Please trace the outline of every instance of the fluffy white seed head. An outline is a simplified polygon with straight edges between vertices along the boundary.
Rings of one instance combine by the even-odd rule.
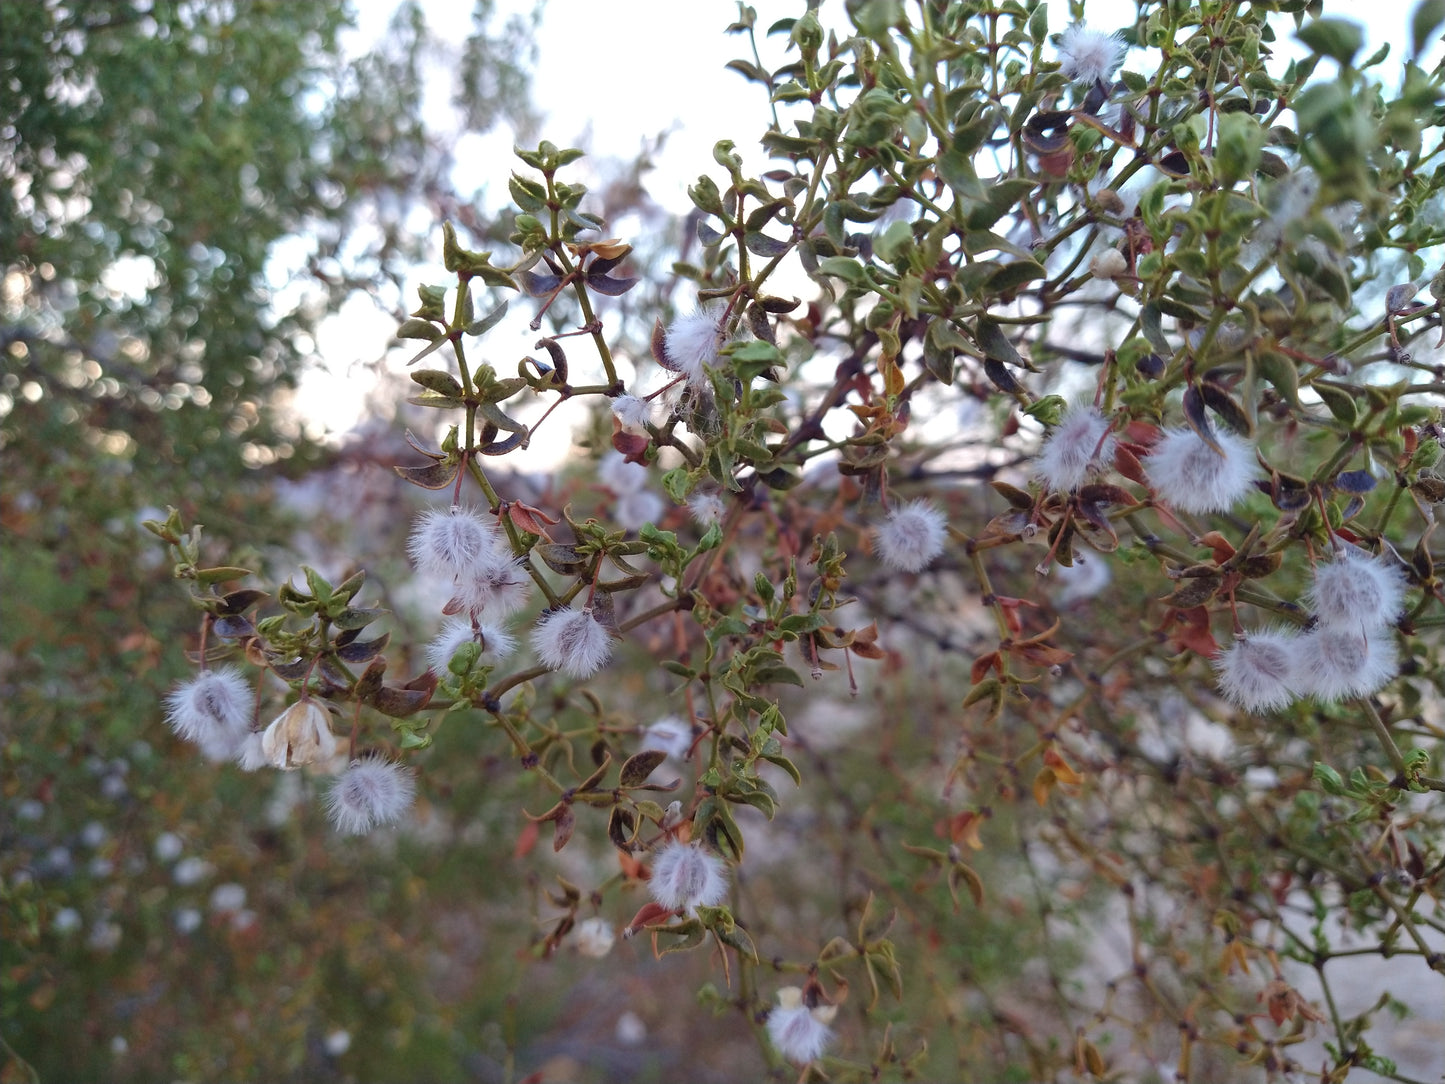
[[[1350,697],[1366,696],[1378,691],[1398,673],[1397,653],[1393,639],[1388,633],[1378,630],[1320,627],[1300,637],[1292,681],[1298,691],[1321,701],[1330,702]]]
[[[651,403],[646,399],[632,395],[621,395],[611,400],[611,410],[623,431],[641,435],[646,434],[646,423],[651,419]]]
[[[666,716],[645,728],[639,751],[655,750],[663,752],[669,757],[679,761],[683,760],[691,748],[694,740],[693,730],[690,724],[676,716]]]
[[[474,616],[484,613],[497,620],[515,612],[526,605],[531,594],[532,582],[518,562],[507,553],[498,552],[455,578],[453,602],[446,608],[449,613],[464,611]]]
[[[581,955],[593,958],[603,958],[611,951],[616,939],[616,933],[610,922],[600,916],[592,916],[578,924],[574,933],[576,948]]]
[[[471,509],[457,507],[446,509],[426,509],[418,516],[408,543],[408,554],[419,571],[445,576],[465,575],[479,564],[495,561],[503,544],[496,528]]]
[[[637,530],[648,523],[656,523],[666,511],[666,506],[661,497],[649,490],[640,490],[620,495],[613,507],[613,516],[618,525],[627,530]]]
[[[727,343],[723,323],[725,308],[721,303],[711,302],[700,306],[691,314],[674,319],[664,332],[664,348],[669,367],[685,376],[689,385],[706,386],[708,382],[707,368],[716,364],[721,348]]]
[[[242,771],[253,772],[267,766],[269,762],[265,754],[263,746],[263,735],[260,731],[249,733],[240,744],[235,754],[235,761]]]
[[[616,495],[620,496],[642,490],[647,485],[649,473],[646,467],[638,463],[629,461],[619,452],[613,451],[603,456],[598,464],[597,473],[598,482]]]
[[[339,833],[350,835],[365,834],[378,825],[394,822],[410,809],[414,801],[415,785],[412,773],[399,765],[379,757],[368,757],[352,761],[346,770],[335,779],[327,798],[328,815]]]
[[[1064,29],[1057,48],[1062,73],[1071,80],[1089,85],[1107,80],[1122,61],[1126,46],[1117,34],[1091,30],[1081,21]]]
[[[687,503],[689,514],[697,525],[705,529],[721,521],[726,511],[723,499],[716,493],[705,491],[697,491],[689,497]]]
[[[324,763],[332,759],[337,752],[337,741],[331,730],[327,711],[312,700],[306,698],[291,705],[267,727],[262,736],[262,752],[267,762],[275,767],[289,770],[311,764]]]
[[[594,617],[592,609],[579,610],[556,610],[544,614],[532,631],[531,642],[543,664],[554,670],[561,670],[574,677],[582,679],[588,678],[609,661],[612,649],[611,634]]]
[[[1168,505],[1184,512],[1198,514],[1227,511],[1252,490],[1252,483],[1259,472],[1252,443],[1231,432],[1219,429],[1214,435],[1223,455],[1191,429],[1168,430],[1152,449],[1144,464],[1146,474],[1157,496]]]
[[[771,1044],[785,1059],[801,1066],[813,1061],[821,1055],[833,1035],[829,1024],[835,1011],[835,1006],[819,1006],[810,1010],[803,1002],[802,991],[796,987],[787,987],[778,991],[779,1004],[769,1014],[766,1026]]]
[[[657,853],[654,859],[649,888],[655,901],[665,908],[692,913],[698,906],[716,907],[727,897],[728,885],[726,862],[719,856],[694,845],[670,839]]]
[[[474,626],[470,619],[449,619],[443,623],[441,633],[427,645],[426,654],[429,668],[438,673],[445,671],[451,659],[462,645],[475,641],[482,646],[478,658],[478,665],[495,665],[506,659],[515,649],[515,638],[500,625],[480,621]]]
[[[1266,713],[1281,710],[1296,698],[1293,684],[1300,641],[1299,634],[1283,629],[1272,628],[1243,634],[1213,660],[1220,692],[1231,702],[1251,712]]]
[[[1035,477],[1050,491],[1070,492],[1084,483],[1092,469],[1102,469],[1113,459],[1115,443],[1106,420],[1097,408],[1091,405],[1077,405],[1067,412],[1049,436],[1042,448],[1035,466]]]
[[[212,759],[231,759],[250,729],[254,707],[254,696],[249,684],[240,671],[232,666],[202,672],[178,685],[167,697],[167,723],[180,738],[200,744],[208,753],[220,749],[221,755]]]
[[[875,529],[875,546],[880,559],[891,568],[916,573],[926,567],[943,552],[946,535],[946,520],[943,514],[930,500],[918,499],[893,509],[886,521]]]
[[[1330,561],[1316,565],[1312,587],[1306,597],[1306,603],[1324,627],[1373,630],[1393,623],[1402,610],[1406,582],[1402,571],[1383,557],[1373,557],[1355,547],[1346,546]]]

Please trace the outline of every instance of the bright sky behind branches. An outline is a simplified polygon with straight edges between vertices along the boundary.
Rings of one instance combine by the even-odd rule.
[[[756,143],[770,117],[764,89],[725,67],[730,59],[751,57],[747,35],[723,33],[739,12],[736,0],[607,0],[547,0],[538,36],[538,60],[532,85],[542,121],[537,138],[584,147],[594,156],[629,160],[657,135],[668,133],[648,180],[650,195],[666,209],[682,215],[692,208],[685,189],[702,173],[713,170],[712,147],[718,139],[732,139],[752,170],[766,169]],[[324,365],[304,377],[297,406],[307,419],[339,434],[364,418],[367,386],[357,367],[380,355],[395,323],[358,297],[347,312],[323,327],[318,344]],[[1384,42],[1392,43],[1390,55],[1376,70],[1391,84],[1408,48],[1410,16],[1416,0],[1325,0],[1325,15],[1361,21],[1368,39],[1362,60]],[[465,136],[454,147],[456,189],[464,194],[481,188],[504,194],[506,178],[517,164],[512,153],[513,133],[504,129],[482,137]],[[761,63],[771,69],[785,63],[786,35],[766,37],[766,29],[779,19],[798,16],[806,9],[803,0],[761,0],[755,3]],[[358,0],[357,51],[369,49],[384,35],[398,0]],[[1137,8],[1133,0],[1086,0],[1086,20],[1092,28],[1108,31],[1129,25]],[[439,28],[460,17],[469,26],[470,0],[422,0],[430,23]],[[1291,18],[1281,16],[1275,51],[1281,69],[1296,52]],[[1069,3],[1057,0],[1049,4],[1051,31],[1060,32],[1069,24]],[[844,24],[842,0],[824,0],[820,13],[826,26]],[[499,0],[499,16],[530,11],[530,0]],[[440,266],[419,268],[415,282],[444,282]],[[443,104],[447,92],[446,73],[438,72],[435,93]]]

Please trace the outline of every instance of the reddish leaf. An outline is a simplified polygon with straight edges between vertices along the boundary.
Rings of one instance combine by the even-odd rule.
[[[507,515],[520,530],[542,537],[549,537],[545,527],[559,523],[558,519],[520,501],[514,501],[506,506]]]
[[[985,674],[992,668],[996,669],[1002,674],[1001,658],[998,650],[976,659],[971,669],[971,685],[977,685],[982,681]]]
[[[675,916],[675,911],[655,902],[648,902],[635,915],[624,931],[624,936],[633,936],[638,931],[647,927],[666,924]]]
[[[1148,486],[1148,481],[1140,461],[1135,453],[1122,443],[1118,443],[1115,448],[1114,459],[1116,468],[1121,475],[1138,484]]]
[[[1218,654],[1220,649],[1210,630],[1209,613],[1203,605],[1186,610],[1170,610],[1165,627],[1174,626],[1170,633],[1170,643],[1177,651],[1190,650],[1204,657],[1211,658]]]
[[[1198,539],[1199,544],[1210,547],[1213,552],[1213,558],[1216,563],[1223,564],[1235,555],[1236,550],[1230,542],[1218,531],[1210,531]]]
[[[641,463],[642,458],[650,443],[650,438],[644,435],[625,432],[619,429],[612,436],[612,446],[623,455],[627,461]]]

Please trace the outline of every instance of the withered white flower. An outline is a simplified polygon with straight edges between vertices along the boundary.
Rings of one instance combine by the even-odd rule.
[[[770,1042],[783,1057],[794,1064],[803,1065],[815,1060],[821,1055],[832,1037],[830,1025],[836,1014],[836,1006],[817,1006],[811,1009],[803,1003],[803,991],[796,987],[785,987],[778,991],[778,1006],[769,1013],[766,1025]]]
[[[1227,511],[1252,490],[1252,484],[1259,471],[1251,442],[1227,430],[1216,431],[1214,435],[1218,451],[1191,429],[1168,430],[1153,447],[1144,463],[1145,472],[1157,496],[1173,508],[1195,514]]]
[[[1076,22],[1062,32],[1058,46],[1060,70],[1070,80],[1091,85],[1096,82],[1106,81],[1122,61],[1126,45],[1116,33],[1106,33],[1088,29],[1084,22]]]
[[[943,552],[947,529],[945,516],[932,502],[925,499],[917,499],[892,510],[885,522],[876,528],[874,533],[877,552],[884,564],[901,571],[916,572],[926,567]]]
[[[658,904],[673,910],[692,912],[699,906],[717,906],[727,897],[728,881],[726,863],[722,858],[695,845],[670,839],[657,853],[654,859],[649,888],[654,899]]]
[[[531,642],[543,664],[554,670],[561,670],[576,678],[588,678],[609,661],[612,649],[611,633],[597,621],[589,607],[581,610],[564,609],[545,612],[531,633]]]
[[[1273,712],[1284,708],[1295,699],[1297,694],[1293,684],[1300,643],[1300,635],[1284,629],[1272,628],[1242,634],[1213,660],[1220,691],[1227,699],[1251,712]]]
[[[1404,573],[1384,557],[1374,557],[1353,546],[1343,546],[1331,561],[1315,565],[1313,583],[1305,602],[1323,626],[1374,629],[1393,623],[1402,611],[1406,583]]]
[[[346,770],[335,779],[328,796],[327,804],[329,817],[339,832],[350,835],[363,834],[380,825],[394,822],[410,809],[414,801],[415,785],[411,771],[381,757],[373,756],[352,761]]]
[[[328,712],[309,697],[292,704],[266,728],[261,740],[263,754],[267,762],[275,767],[289,770],[312,764],[325,763],[334,757],[337,750],[337,741],[331,730]]]
[[[1071,492],[1086,481],[1091,470],[1104,469],[1113,460],[1115,441],[1109,431],[1109,424],[1095,405],[1081,404],[1071,408],[1049,435],[1039,454],[1034,471],[1035,477],[1050,491]]]

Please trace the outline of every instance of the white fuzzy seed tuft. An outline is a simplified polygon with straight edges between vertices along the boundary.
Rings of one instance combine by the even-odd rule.
[[[1252,482],[1259,473],[1252,444],[1232,432],[1221,430],[1214,434],[1222,455],[1191,429],[1170,430],[1155,444],[1145,462],[1144,469],[1157,496],[1171,507],[1188,513],[1199,514],[1227,511],[1252,490]]]
[[[665,908],[692,913],[698,906],[716,907],[726,898],[728,887],[726,862],[719,856],[674,839],[667,842],[655,855],[649,887],[655,901]]]
[[[770,1012],[767,1021],[769,1039],[773,1046],[785,1059],[798,1065],[804,1065],[817,1059],[823,1052],[832,1037],[832,1031],[824,1017],[832,1007],[809,1008],[802,1003],[802,991],[795,987],[787,987],[779,991],[779,1005]]]
[[[1220,692],[1231,702],[1251,712],[1267,713],[1281,710],[1295,699],[1296,693],[1292,685],[1297,659],[1300,636],[1284,629],[1266,629],[1243,634],[1213,660]]]
[[[611,411],[624,432],[642,435],[646,434],[646,424],[651,418],[651,403],[645,399],[632,395],[621,395],[611,401]]]
[[[484,612],[494,618],[504,617],[519,610],[527,604],[533,583],[522,569],[519,561],[512,558],[509,553],[495,552],[489,559],[475,565],[467,572],[455,578],[453,603],[446,612],[455,613],[463,610],[472,615],[478,615]]]
[[[575,931],[575,941],[578,952],[584,956],[592,958],[603,958],[610,952],[616,940],[616,934],[614,928],[606,919],[599,916],[592,916],[578,924]]]
[[[875,545],[880,559],[889,567],[908,572],[917,572],[926,567],[943,552],[946,535],[946,520],[943,514],[931,501],[919,498],[893,510],[885,523],[875,529]]]
[[[1382,557],[1373,557],[1354,547],[1344,547],[1332,561],[1315,566],[1313,583],[1305,602],[1323,626],[1373,630],[1393,623],[1402,610],[1406,583],[1403,572]]]
[[[692,746],[694,739],[693,729],[689,723],[676,716],[665,716],[645,728],[639,751],[655,750],[663,752],[672,759],[680,761],[686,757]]]
[[[1107,80],[1122,61],[1126,46],[1117,34],[1090,30],[1082,21],[1071,25],[1061,33],[1058,49],[1061,72],[1070,80],[1088,85]]]
[[[612,451],[603,456],[598,464],[597,475],[599,483],[616,495],[621,496],[640,491],[646,486],[649,476],[647,468],[641,464],[627,460],[620,452]]]
[[[594,617],[591,609],[575,610],[568,609],[546,612],[531,633],[531,642],[543,664],[553,670],[561,670],[574,677],[582,679],[588,678],[609,661],[612,649],[611,634]]]
[[[426,509],[418,516],[408,543],[408,553],[418,571],[445,576],[467,575],[476,565],[494,561],[501,547],[501,540],[496,528],[470,509],[469,508]]]
[[[328,795],[327,804],[328,815],[339,832],[349,835],[365,834],[378,825],[394,822],[412,807],[415,793],[415,784],[411,771],[380,757],[369,757],[352,761],[348,768],[336,778]]]
[[[167,723],[180,738],[199,744],[213,759],[230,760],[239,749],[250,729],[254,707],[254,696],[248,682],[237,668],[226,668],[204,671],[179,685],[167,696]]]
[[[465,644],[475,641],[482,646],[477,665],[494,665],[506,659],[515,648],[515,638],[502,627],[491,623],[479,622],[474,626],[470,619],[449,619],[443,623],[441,633],[427,645],[426,654],[429,668],[438,674],[444,671],[457,650]]]
[[[705,529],[721,521],[725,513],[725,504],[719,495],[711,492],[699,491],[688,498],[687,505],[689,513],[696,524]]]
[[[1395,644],[1389,635],[1378,630],[1367,632],[1357,629],[1320,627],[1300,638],[1292,682],[1298,691],[1325,702],[1370,695],[1379,690],[1397,674],[1398,666]]]
[[[1051,433],[1042,448],[1035,466],[1035,475],[1049,491],[1071,492],[1085,482],[1091,469],[1101,469],[1113,459],[1115,439],[1109,434],[1109,424],[1098,409],[1091,405],[1079,405],[1070,409]]]
[[[666,329],[664,335],[665,360],[658,359],[664,366],[685,376],[688,383],[696,388],[708,384],[707,368],[717,362],[720,350],[726,343],[723,327],[724,307],[719,303],[713,302],[701,306],[689,315],[676,318]]]
[[[627,530],[638,530],[644,525],[657,522],[667,509],[661,497],[648,490],[638,490],[619,496],[613,508],[613,515],[618,525]]]

